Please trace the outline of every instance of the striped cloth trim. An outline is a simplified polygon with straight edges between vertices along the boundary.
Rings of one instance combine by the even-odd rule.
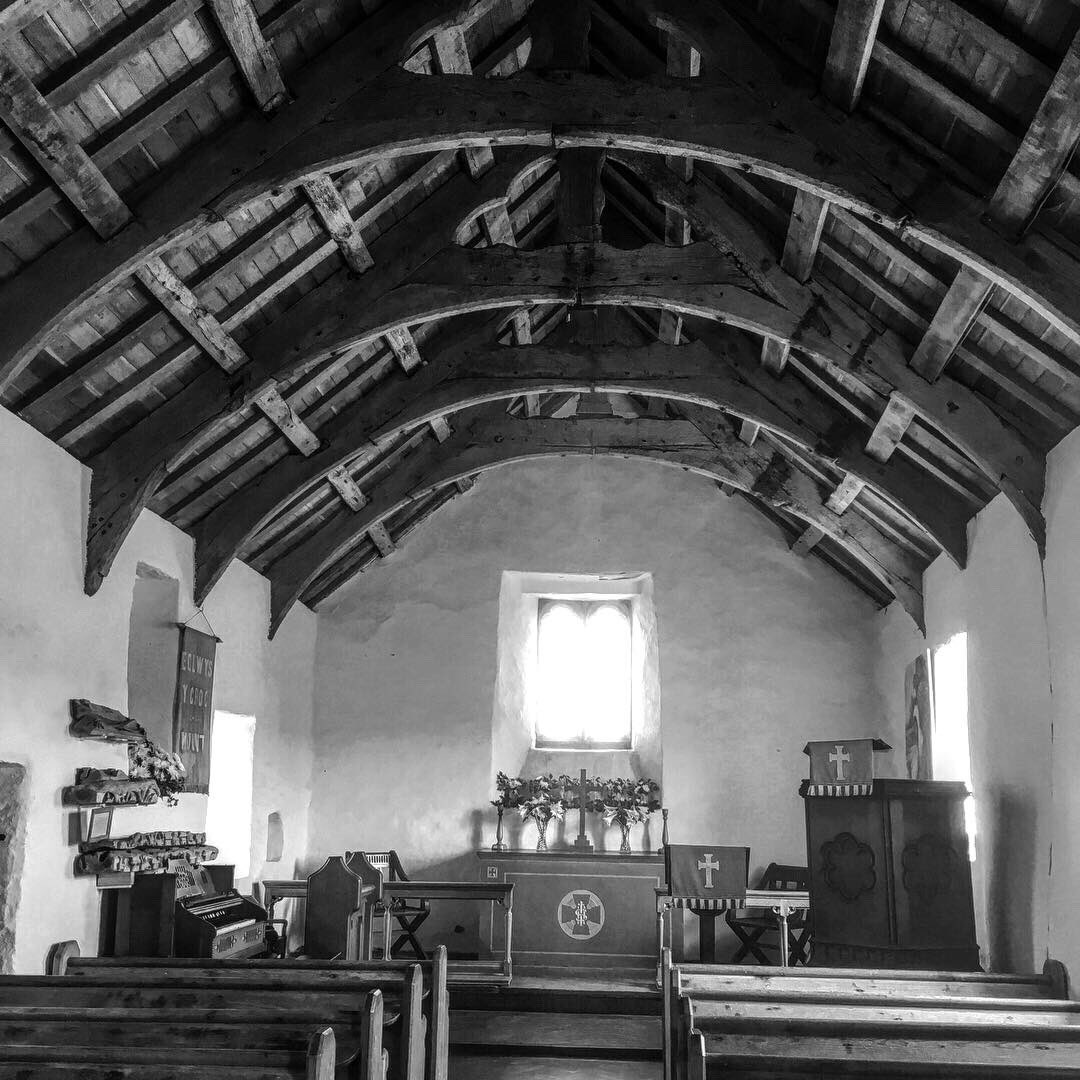
[[[745,906],[745,896],[733,897],[706,898],[702,897],[665,897],[666,902],[671,907],[710,911],[735,910]]]
[[[826,796],[835,797],[858,796],[867,796],[871,794],[873,789],[873,782],[868,783],[848,784],[811,784],[807,787],[806,794],[810,796]]]

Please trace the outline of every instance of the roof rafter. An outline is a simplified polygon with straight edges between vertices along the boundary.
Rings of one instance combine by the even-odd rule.
[[[722,480],[820,527],[884,582],[921,626],[921,565],[910,553],[885,537],[864,519],[851,511],[838,516],[826,507],[814,481],[777,454],[763,453],[715,430],[704,436],[692,420],[610,420],[577,418],[571,421],[527,420],[478,416],[465,424],[441,446],[430,444],[412,455],[371,493],[368,505],[357,514],[340,514],[271,565],[271,635],[312,582],[355,544],[357,537],[408,503],[460,478],[526,458],[582,453],[640,457]]]

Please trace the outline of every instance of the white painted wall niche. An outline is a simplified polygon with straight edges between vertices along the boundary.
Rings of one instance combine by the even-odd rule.
[[[501,575],[497,637],[497,670],[492,716],[492,791],[497,771],[529,778],[546,773],[577,775],[583,767],[590,776],[650,778],[663,786],[658,633],[651,572],[619,571],[590,574],[533,572],[506,570]],[[538,749],[535,738],[538,688],[537,643],[539,602],[544,598],[560,596],[588,599],[598,598],[625,599],[630,603],[632,641],[631,750]],[[606,827],[597,815],[587,816],[589,836],[597,850],[617,850],[622,836],[617,827]],[[514,814],[504,818],[505,839],[513,847],[528,847],[535,842],[534,826],[525,826]],[[571,820],[554,823],[548,841],[558,845],[569,843],[577,828],[577,814]],[[650,849],[659,845],[660,824],[651,822],[634,834],[634,846]]]

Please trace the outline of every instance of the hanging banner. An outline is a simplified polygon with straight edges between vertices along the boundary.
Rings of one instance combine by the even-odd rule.
[[[210,742],[212,718],[212,697],[217,638],[187,626],[180,626],[179,664],[174,714],[174,751],[179,753],[186,770],[185,792],[208,793],[210,769]]]

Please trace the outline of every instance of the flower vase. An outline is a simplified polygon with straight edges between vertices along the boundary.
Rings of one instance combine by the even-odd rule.
[[[622,833],[622,839],[620,849],[621,854],[631,854],[630,837],[631,824],[627,821],[620,821],[620,825]]]
[[[536,821],[538,833],[536,852],[546,852],[548,849],[546,834],[550,818],[538,819]]]

